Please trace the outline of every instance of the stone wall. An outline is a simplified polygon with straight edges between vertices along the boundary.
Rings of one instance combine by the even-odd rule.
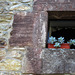
[[[13,47],[15,48],[3,49],[5,50],[1,49],[0,52],[0,74],[3,75],[18,75],[16,74],[21,75],[22,75],[23,71],[22,71],[24,59],[24,56],[26,56],[25,52],[26,54],[26,48],[23,48],[19,47],[21,48],[17,47]]]
[[[42,73],[42,63],[41,54],[42,48],[45,48],[46,43],[47,29],[48,15],[47,11],[75,11],[75,1],[73,0],[33,0],[35,1],[31,0],[0,0],[0,25],[1,34],[0,36],[2,37],[1,40],[1,48],[0,48],[2,53],[4,53],[4,55],[1,55],[1,60],[0,65],[2,66],[1,69],[1,73],[7,73],[13,73],[19,72],[19,75],[21,74],[28,73],[34,73],[38,74]],[[12,62],[15,62],[12,67],[6,67],[7,65],[10,66],[12,65]],[[14,64],[16,67],[13,68]],[[20,48],[22,48],[21,52],[20,49]],[[16,48],[15,50],[14,52],[14,48]],[[18,55],[19,57],[16,56]],[[11,33],[11,37],[10,35]],[[25,53],[26,51],[26,55]],[[16,74],[12,74],[14,75]],[[22,54],[24,55],[21,55]],[[6,64],[7,63],[9,64]]]
[[[23,27],[20,29],[19,30],[20,21],[17,20],[20,18],[16,17],[15,19],[15,14],[19,15],[20,16],[22,15],[20,14],[16,14],[19,12],[24,12],[26,16],[27,11],[28,12],[30,12],[34,9],[32,7],[33,3],[33,0],[0,0],[0,75],[24,75],[25,72],[26,74],[27,67],[30,68],[27,65],[26,67],[27,63],[29,63],[27,58],[26,57],[27,49],[26,45],[24,45],[21,47],[16,47],[17,46],[19,45],[14,45],[16,46],[14,47],[10,47],[9,40],[11,36],[12,33],[11,32],[12,30],[15,31],[15,29],[16,28],[16,29],[20,31],[25,27]],[[15,20],[15,26],[17,25],[17,21],[19,25],[18,24],[18,28],[13,26],[14,22]],[[26,21],[26,18],[25,20],[22,18],[19,19],[23,22],[24,21]],[[17,34],[15,35],[20,37],[20,34],[23,34],[20,32],[18,36]],[[18,37],[17,40],[19,40]]]

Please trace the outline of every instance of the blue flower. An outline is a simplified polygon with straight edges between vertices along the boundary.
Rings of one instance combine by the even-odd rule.
[[[54,44],[53,43],[57,41],[55,37],[51,36],[50,38],[49,36],[48,43]]]
[[[75,47],[75,39],[70,39],[69,43],[70,43],[71,46],[73,44]]]
[[[64,41],[64,37],[59,37],[58,40],[58,42],[62,44],[63,42],[64,44],[65,39]]]
[[[54,47],[58,48],[56,47],[61,47],[60,43],[56,42],[54,46]]]

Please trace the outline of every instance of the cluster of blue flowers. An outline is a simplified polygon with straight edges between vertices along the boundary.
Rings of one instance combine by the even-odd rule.
[[[64,37],[59,37],[57,41],[56,38],[52,36],[50,38],[49,36],[48,43],[54,44],[55,43],[54,47],[61,47],[60,43],[61,44],[64,43],[65,39],[64,41]]]
[[[65,39],[64,41],[64,37],[59,37],[57,40],[55,37],[51,36],[50,38],[49,36],[48,43],[53,44],[55,44],[54,47],[61,47],[61,44],[64,43]],[[69,45],[74,45],[75,47],[75,39],[70,39],[67,43],[71,44]]]
[[[53,44],[57,41],[55,37],[51,36],[50,38],[49,36],[48,43],[49,43]]]
[[[70,43],[68,44],[73,45],[75,46],[75,39],[70,39],[69,42],[66,43]]]

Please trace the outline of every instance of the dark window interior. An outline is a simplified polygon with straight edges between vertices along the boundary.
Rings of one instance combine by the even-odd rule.
[[[65,43],[71,39],[75,39],[75,12],[63,11],[55,11],[51,12],[48,12],[48,33],[47,37],[48,35],[47,40],[48,42],[48,37],[53,36],[57,38],[62,36],[63,37],[65,38]],[[71,45],[71,49],[75,49],[75,46]]]

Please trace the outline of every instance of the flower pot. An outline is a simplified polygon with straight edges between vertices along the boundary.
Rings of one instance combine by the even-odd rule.
[[[62,46],[59,48],[64,49],[70,49],[70,45],[68,43],[64,43],[60,45]],[[48,42],[48,48],[55,48],[54,45],[56,44],[49,44]],[[57,47],[56,49],[58,49]]]
[[[49,44],[48,42],[48,48],[55,48],[54,45],[56,44]]]
[[[64,43],[60,45],[62,46],[59,48],[66,49],[70,49],[70,45],[68,43]]]

